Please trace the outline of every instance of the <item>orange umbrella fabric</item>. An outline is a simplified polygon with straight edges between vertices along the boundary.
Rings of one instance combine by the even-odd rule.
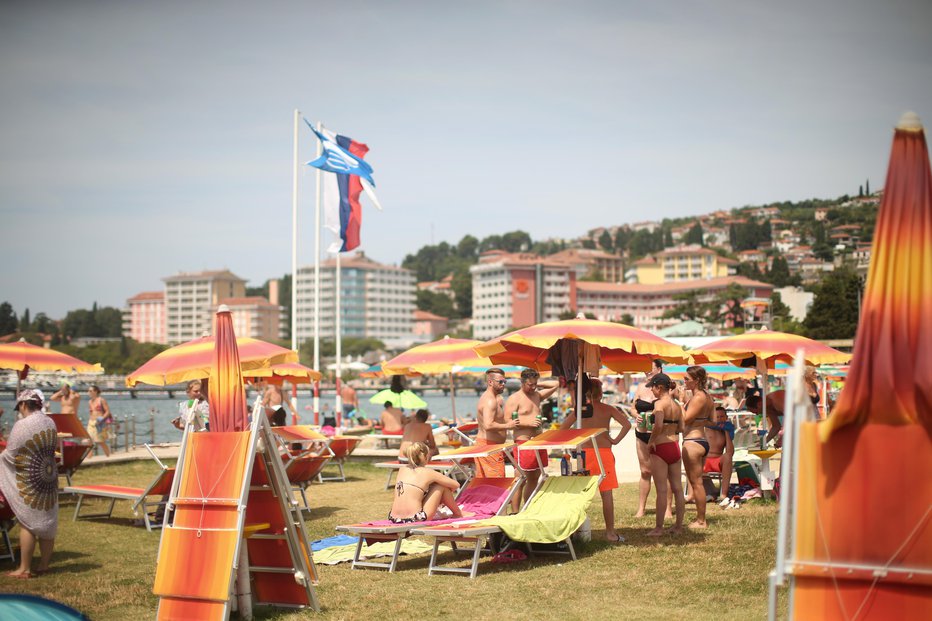
[[[924,129],[913,114],[909,119],[904,118],[895,131],[883,199],[878,215],[852,365],[845,385],[832,415],[821,431],[824,438],[846,425],[870,422],[897,425],[920,423],[932,437],[932,284],[932,175]]]
[[[167,385],[180,383],[195,379],[203,379],[209,376],[213,361],[214,337],[207,336],[167,349],[151,359],[126,378],[126,383],[130,388],[140,382],[153,385]],[[281,363],[298,362],[298,353],[261,340],[244,337],[236,339],[241,365],[244,371],[258,369]]]
[[[764,329],[759,331],[749,332],[720,339],[689,351],[697,362],[727,362],[736,363],[755,356],[760,360],[766,361],[768,368],[773,368],[777,362],[792,362],[800,349],[802,349],[807,363],[816,366],[823,364],[843,364],[848,362],[852,356],[834,349],[816,341],[802,336]]]
[[[61,352],[30,344],[21,338],[18,342],[6,344],[0,344],[0,369],[17,371],[23,380],[28,370],[45,371],[58,371],[84,373],[102,372],[103,369],[100,364],[91,364]]]
[[[247,378],[256,379],[261,379],[276,385],[281,385],[286,381],[293,384],[308,383],[322,379],[322,373],[296,362],[285,363],[277,364],[268,367],[243,371],[243,376]]]
[[[446,337],[430,343],[416,346],[382,364],[382,370],[385,375],[400,374],[405,374],[411,371],[422,373],[449,373],[456,367],[492,366],[491,361],[478,355],[474,349],[483,343],[477,340],[459,339]]]
[[[509,333],[477,346],[475,351],[482,356],[488,356],[495,364],[518,364],[534,368],[540,371],[551,369],[546,360],[549,348],[564,339],[575,339],[599,346],[603,364],[616,372],[649,370],[652,358],[660,358],[672,362],[686,362],[688,357],[681,347],[662,338],[640,329],[617,323],[577,318],[577,319],[543,323]]]
[[[215,432],[245,431],[248,427],[247,409],[245,401],[245,391],[239,354],[233,327],[231,313],[226,305],[221,305],[215,316],[214,323],[215,345],[213,355],[213,362],[210,370],[208,391],[210,431]]]

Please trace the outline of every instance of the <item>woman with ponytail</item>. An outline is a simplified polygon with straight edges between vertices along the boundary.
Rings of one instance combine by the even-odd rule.
[[[421,442],[414,442],[405,448],[406,465],[398,471],[393,504],[388,516],[389,521],[398,524],[427,521],[433,519],[441,505],[447,507],[451,513],[451,517],[467,517],[455,502],[453,493],[460,488],[458,482],[426,466],[430,455],[429,447]]]

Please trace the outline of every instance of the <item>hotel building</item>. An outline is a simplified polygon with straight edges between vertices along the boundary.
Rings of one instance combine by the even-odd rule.
[[[181,273],[165,278],[166,332],[168,343],[175,344],[194,339],[212,331],[213,312],[224,299],[245,297],[245,281],[227,270]]]
[[[123,309],[123,333],[125,337],[131,338],[138,342],[149,342],[161,344],[167,344],[165,302],[165,295],[163,291],[141,292],[128,299],[126,308]]]

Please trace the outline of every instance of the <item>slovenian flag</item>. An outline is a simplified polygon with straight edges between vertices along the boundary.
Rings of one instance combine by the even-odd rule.
[[[360,245],[360,230],[362,214],[360,199],[362,189],[362,181],[360,176],[353,174],[339,174],[325,171],[322,175],[322,202],[324,213],[324,225],[341,239],[327,248],[330,253],[351,251]],[[361,160],[368,150],[368,146],[341,135],[336,135],[335,140],[338,145]]]

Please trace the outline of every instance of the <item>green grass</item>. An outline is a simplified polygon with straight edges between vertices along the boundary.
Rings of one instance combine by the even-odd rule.
[[[503,566],[481,561],[477,580],[455,575],[427,576],[428,555],[403,557],[395,574],[379,570],[351,570],[349,563],[318,567],[322,579],[317,591],[322,605],[321,619],[395,619],[406,618],[463,619],[645,619],[764,619],[767,605],[767,575],[774,563],[777,504],[757,500],[736,511],[709,506],[709,529],[655,541],[644,534],[654,525],[652,513],[640,519],[631,518],[636,507],[636,484],[625,484],[615,492],[616,524],[629,543],[617,546],[598,541],[604,527],[598,498],[589,509],[594,541],[578,548],[579,561],[549,556]],[[112,520],[71,521],[74,503],[64,496],[52,573],[26,582],[0,577],[0,591],[32,593],[55,599],[77,608],[96,621],[154,618],[157,602],[152,590],[159,534],[134,525],[128,502],[118,502]],[[357,462],[347,466],[348,482],[314,485],[308,490],[313,509],[306,524],[312,540],[334,535],[335,525],[381,518],[390,508],[391,494],[382,489],[386,472]],[[113,483],[145,485],[157,469],[149,462],[83,468],[74,478],[74,484]],[[285,620],[313,617],[313,612],[291,612],[259,607],[256,618]],[[687,508],[687,522],[694,511]]]

